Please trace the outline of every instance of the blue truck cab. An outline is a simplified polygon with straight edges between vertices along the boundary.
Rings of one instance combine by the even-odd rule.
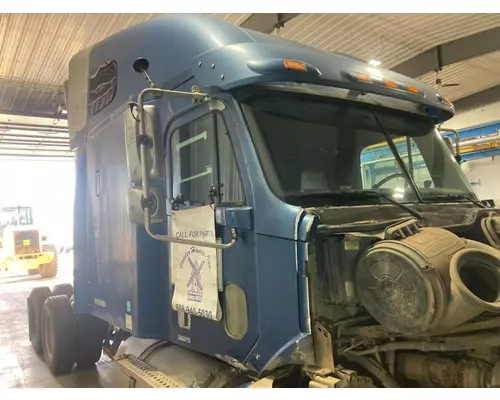
[[[67,373],[75,364],[84,366],[99,360],[102,346],[120,372],[120,387],[392,387],[414,385],[466,385],[457,372],[448,382],[433,366],[444,364],[451,370],[483,370],[489,378],[468,384],[494,386],[497,360],[493,349],[487,362],[472,362],[479,335],[497,351],[500,342],[493,330],[499,328],[500,272],[498,212],[480,204],[436,126],[454,116],[454,107],[448,99],[419,82],[347,55],[328,53],[277,37],[247,30],[215,18],[196,15],[174,15],[152,19],[118,33],[72,57],[66,91],[70,139],[76,162],[74,241],[74,287],[30,294],[33,318],[30,336],[54,373]],[[54,321],[63,320],[69,334],[61,336]],[[447,340],[458,332],[465,332],[455,343]]]

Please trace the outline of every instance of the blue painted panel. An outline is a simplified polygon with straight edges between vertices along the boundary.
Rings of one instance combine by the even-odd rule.
[[[205,53],[193,60],[191,67],[202,88],[206,89],[208,93],[215,92],[219,90],[231,90],[242,86],[270,82],[297,82],[339,87],[379,94],[428,106],[433,109],[431,117],[441,121],[451,118],[454,112],[451,107],[441,102],[438,95],[432,88],[425,86],[418,82],[388,70],[380,70],[386,79],[403,82],[417,87],[425,96],[415,94],[401,90],[396,90],[383,86],[370,83],[361,83],[351,77],[353,73],[373,74],[369,65],[341,55],[318,51],[307,46],[285,43],[279,38],[273,38],[264,43],[242,43],[220,48]],[[255,62],[263,60],[282,60],[289,59],[298,60],[308,64],[321,73],[300,73],[282,68],[260,70],[252,68]]]
[[[168,309],[168,335],[167,339],[179,345],[213,356],[220,355],[230,357],[243,362],[253,346],[259,335],[259,320],[257,272],[255,236],[252,208],[254,203],[249,184],[249,177],[241,158],[241,152],[233,130],[234,124],[227,113],[225,118],[236,155],[236,159],[241,171],[244,189],[246,194],[247,204],[239,209],[245,217],[241,222],[244,226],[244,230],[238,232],[238,241],[232,248],[222,251],[222,279],[224,284],[231,282],[236,284],[244,289],[247,301],[249,324],[249,329],[245,336],[241,339],[232,338],[226,331],[224,318],[225,308],[223,292],[219,292],[219,301],[222,307],[223,319],[218,322],[192,316],[190,329],[179,327],[178,318],[178,313],[172,309],[171,302],[173,295],[173,287],[168,284],[167,294],[163,300]],[[190,112],[184,113],[169,126],[165,142],[167,159],[171,153],[170,141],[172,132],[178,127],[198,118],[209,112],[208,107],[191,107]],[[185,108],[187,103],[173,103],[162,104],[163,109],[168,107],[170,113]],[[230,242],[230,229],[218,226],[217,232],[224,242]],[[167,196],[171,198],[171,176],[170,163],[167,163],[166,180]],[[165,262],[169,263],[169,258],[165,258]]]
[[[176,15],[151,21],[120,33],[97,45],[91,54],[91,67],[114,58],[118,63],[118,85],[116,97],[108,107],[88,121],[88,131],[99,124],[103,130],[89,139],[87,151],[86,202],[88,240],[78,239],[87,249],[77,254],[78,311],[88,310],[122,328],[127,328],[127,314],[132,315],[133,333],[138,336],[165,339],[210,355],[218,354],[249,362],[258,369],[262,369],[279,351],[304,334],[308,327],[307,297],[305,270],[307,228],[313,220],[297,207],[282,203],[269,189],[239,106],[228,94],[219,94],[229,105],[224,113],[241,172],[248,205],[254,211],[240,236],[238,243],[232,248],[222,252],[224,282],[235,282],[244,288],[247,298],[250,329],[242,340],[231,339],[226,333],[223,321],[216,322],[194,317],[189,331],[178,326],[178,314],[171,309],[172,289],[169,284],[169,253],[167,244],[157,242],[147,236],[143,227],[130,224],[127,217],[126,192],[130,185],[125,157],[123,119],[108,120],[111,112],[126,103],[130,95],[137,95],[146,85],[143,77],[129,68],[136,57],[149,58],[151,76],[155,82],[168,82],[169,86],[188,91],[195,82],[215,92],[257,82],[290,80],[334,85],[369,90],[373,88],[354,82],[348,74],[354,71],[369,72],[369,65],[345,56],[326,53],[277,38],[246,32],[226,22],[205,17]],[[259,70],[252,61],[277,58],[299,58],[320,70],[322,74],[301,74],[285,71]],[[175,113],[190,107],[190,100],[166,97],[157,101],[162,129],[166,129]],[[437,101],[435,92],[419,83],[385,70],[388,79],[401,80],[419,87],[444,115],[451,116],[451,110]],[[375,91],[403,99],[428,103],[423,98],[379,87]],[[99,196],[95,192],[96,171],[100,176]],[[105,301],[105,307],[93,302],[95,298]],[[229,241],[229,231],[224,229],[224,241]],[[161,225],[155,228],[161,233],[166,227]]]
[[[461,139],[465,139],[474,137],[479,136],[483,136],[497,133],[500,129],[500,121],[495,121],[489,123],[473,126],[457,130]],[[450,137],[453,138],[453,136]]]
[[[75,278],[77,310],[81,311],[88,310],[93,314],[123,329],[130,330],[138,337],[164,338],[167,332],[166,321],[166,307],[163,300],[166,294],[166,269],[164,245],[150,238],[145,232],[143,227],[137,227],[128,221],[126,194],[130,184],[126,159],[123,115],[120,115],[94,133],[87,143],[87,173],[86,178],[88,207],[87,218],[87,251],[83,252],[79,251],[75,252],[78,274]],[[77,294],[85,292],[82,298]],[[77,180],[83,178],[79,174]]]
[[[280,349],[293,339],[302,334],[300,327],[298,279],[296,260],[295,241],[261,235],[257,235],[257,254],[258,274],[257,278],[259,313],[259,339],[246,360],[259,370],[269,362]]]
[[[87,232],[87,224],[88,220],[87,215],[90,208],[87,180],[87,153],[85,147],[79,147],[75,153],[75,197],[73,234],[74,242],[74,249],[73,253],[74,257],[74,307],[77,313],[84,313],[88,312],[92,301],[91,292],[88,290],[90,277],[89,260],[89,244]]]
[[[170,325],[169,338],[175,343],[214,356],[218,354],[231,357],[240,361],[244,361],[248,353],[256,341],[259,334],[259,327],[257,321],[261,321],[260,310],[258,306],[257,277],[258,273],[255,258],[255,232],[245,232],[240,235],[236,245],[222,252],[222,267],[224,284],[231,282],[244,288],[247,300],[249,324],[249,330],[241,340],[231,338],[226,331],[224,319],[219,322],[212,321],[197,317],[192,317],[191,328],[188,330],[178,327],[177,314],[170,306]],[[221,291],[219,299],[224,315],[224,299]],[[190,343],[180,340],[179,336],[190,338]],[[228,241],[228,234],[222,234],[223,240]],[[173,294],[170,293],[169,305]]]
[[[87,144],[87,186],[90,209],[87,217],[89,250],[88,255],[89,280],[88,290],[92,297],[91,312],[122,328],[126,328],[126,302],[130,300],[135,303],[135,293],[136,238],[135,227],[129,223],[127,214],[126,193],[129,186],[128,172],[125,155],[125,138],[122,118],[117,118],[101,130],[93,133]]]
[[[440,101],[437,92],[417,81],[390,71],[379,69],[386,79],[390,79],[417,87],[425,96],[417,95],[401,90],[393,90],[381,85],[361,83],[351,77],[354,72],[371,73],[369,64],[345,55],[325,52],[277,37],[244,30],[226,21],[206,16],[177,14],[173,16],[159,17],[134,26],[118,33],[95,45],[90,53],[90,70],[112,60],[116,61],[118,66],[117,88],[115,97],[108,106],[94,116],[88,116],[87,127],[74,139],[82,143],[81,135],[97,126],[112,112],[128,101],[130,96],[136,96],[146,85],[143,76],[132,70],[132,62],[139,57],[146,57],[150,63],[149,73],[156,83],[166,82],[194,73],[203,90],[216,91],[265,82],[307,82],[355,89],[376,93],[431,106],[440,121],[451,118],[454,109]],[[304,61],[314,73],[299,73],[282,68],[279,61],[285,58]],[[258,68],[259,63],[268,67]]]
[[[298,285],[299,297],[300,328],[302,332],[310,332],[310,326],[309,294],[307,274],[307,267],[308,249],[307,244],[310,240],[310,232],[315,231],[319,222],[318,218],[309,214],[305,214],[301,220],[298,229],[297,254]]]

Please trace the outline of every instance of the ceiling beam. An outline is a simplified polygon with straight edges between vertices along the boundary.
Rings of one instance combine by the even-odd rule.
[[[47,161],[66,160],[74,160],[74,155],[70,152],[61,154],[57,153],[53,153],[49,151],[24,151],[4,151],[0,150],[0,159],[7,159],[14,158],[16,161],[34,159],[47,159]]]
[[[269,34],[273,32],[276,27],[282,27],[288,22],[300,14],[289,14],[285,13],[281,14],[277,13],[253,13],[242,22],[239,26],[242,28],[261,32]]]
[[[442,61],[442,66],[446,66],[500,50],[500,27],[478,33],[440,45]],[[438,69],[439,65],[438,60],[438,47],[434,47],[390,69],[396,72],[410,77],[415,78]]]
[[[0,124],[8,125],[11,124],[17,126],[21,126],[41,128],[62,129],[67,130],[67,120],[56,120],[55,118],[45,117],[37,117],[24,115],[12,114],[6,114],[0,113]]]
[[[67,134],[68,132],[68,127],[67,120],[58,120],[53,118],[43,117],[38,117],[23,115],[0,113],[0,135],[2,131],[9,130],[13,132],[19,131],[20,132],[36,132],[42,134],[50,135]]]
[[[458,113],[467,111],[475,109],[493,103],[500,101],[500,84],[484,90],[454,101],[455,111]]]

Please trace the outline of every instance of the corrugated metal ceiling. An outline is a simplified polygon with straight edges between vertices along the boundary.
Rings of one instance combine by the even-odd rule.
[[[500,50],[477,58],[471,59],[445,67],[439,75],[443,85],[450,84],[459,83],[461,86],[451,87],[440,87],[439,92],[451,99],[456,99],[467,96],[500,84]],[[427,85],[435,86],[436,77],[436,73],[429,73],[418,78]]]
[[[53,115],[62,100],[59,88],[67,76],[67,68],[70,58],[80,50],[125,28],[154,17],[159,14],[0,14],[0,110],[7,112],[47,115]],[[392,67],[424,51],[437,45],[481,31],[500,26],[500,14],[302,14],[286,24],[280,31],[280,36],[328,51],[344,52],[367,60],[375,58],[381,61],[383,67]],[[496,53],[447,67],[440,75],[444,82],[462,83],[459,87],[442,89],[443,93],[455,100],[480,90],[500,83],[500,74],[495,73],[500,56]],[[241,24],[250,14],[212,14],[236,24]],[[425,83],[434,84],[435,74],[428,74],[421,77]]]
[[[479,32],[500,26],[500,14],[302,14],[286,24],[279,32],[280,36],[292,40],[327,51],[347,53],[367,60],[374,59],[381,61],[384,67],[391,68],[435,46]]]

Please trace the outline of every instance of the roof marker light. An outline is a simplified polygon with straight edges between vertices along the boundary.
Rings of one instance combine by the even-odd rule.
[[[307,71],[305,64],[302,62],[290,60],[285,60],[284,59],[283,64],[286,69],[300,71]]]
[[[364,74],[360,73],[355,73],[355,75],[360,81],[372,83],[372,80],[369,75]]]
[[[410,85],[406,85],[407,88],[410,92],[418,94],[421,92],[415,87]]]
[[[388,80],[384,80],[385,85],[391,88],[397,89],[399,88],[397,84],[393,81]]]

